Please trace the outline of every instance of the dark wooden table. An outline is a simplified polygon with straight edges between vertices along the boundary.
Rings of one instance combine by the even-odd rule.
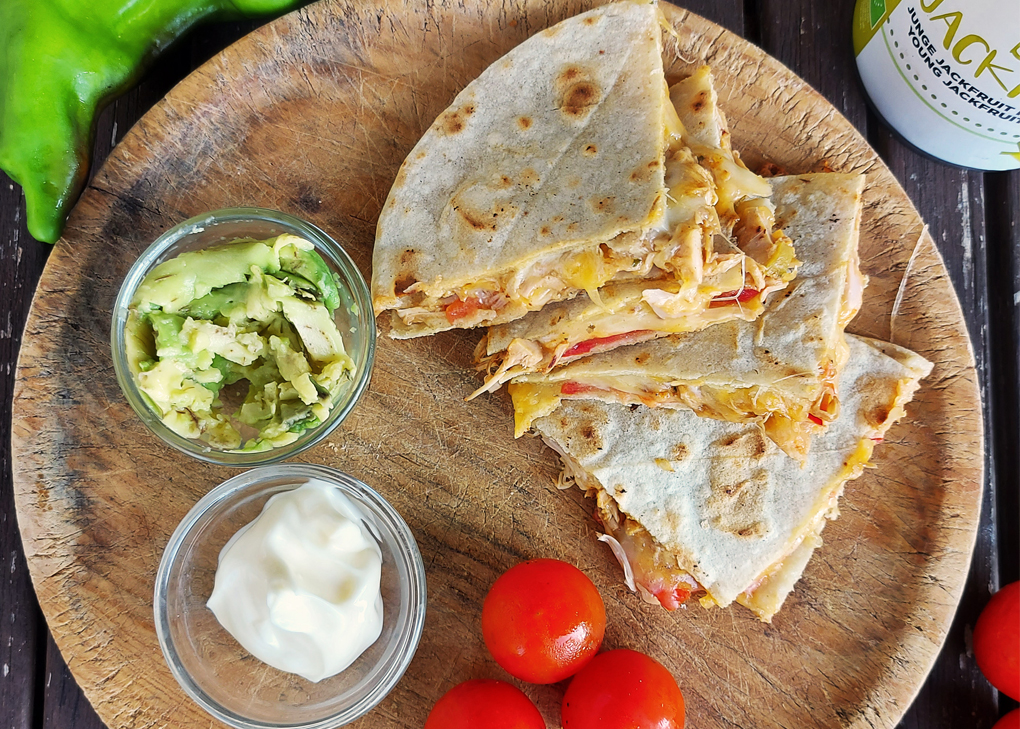
[[[985,173],[955,169],[917,154],[902,144],[869,110],[855,73],[850,40],[852,0],[818,3],[807,0],[689,0],[681,4],[760,45],[818,89],[871,141],[910,195],[939,246],[963,306],[975,352],[983,397],[987,438],[985,490],[979,534],[963,599],[946,643],[931,674],[899,726],[905,729],[984,729],[1017,704],[992,689],[979,672],[969,648],[969,635],[982,606],[999,586],[1017,580],[1020,473],[1020,373],[1020,173]],[[0,729],[99,729],[103,726],[82,694],[53,643],[32,590],[14,514],[9,433],[15,367],[23,325],[50,247],[32,240],[26,229],[24,199],[20,188],[0,172],[0,430],[4,435],[0,443],[0,567]],[[193,68],[255,27],[253,22],[202,28],[163,55],[139,86],[109,106],[99,118],[94,156],[97,167],[133,123]]]

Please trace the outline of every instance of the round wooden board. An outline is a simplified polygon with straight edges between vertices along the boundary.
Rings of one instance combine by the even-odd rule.
[[[430,607],[417,656],[396,690],[357,727],[417,727],[437,698],[457,682],[474,677],[506,677],[483,648],[479,622],[481,599],[498,574],[525,557],[552,556],[575,562],[593,578],[605,598],[609,623],[606,646],[643,649],[667,664],[684,689],[691,724],[700,727],[893,727],[909,705],[940,648],[962,590],[978,522],[983,462],[982,422],[973,359],[959,305],[939,255],[904,192],[864,140],[834,108],[787,69],[751,45],[698,17],[666,6],[679,37],[667,50],[668,75],[675,79],[706,60],[712,65],[737,146],[751,165],[770,160],[793,172],[833,169],[868,173],[861,251],[871,283],[853,330],[910,346],[937,364],[908,413],[875,455],[877,467],[847,487],[841,513],[794,593],[771,625],[760,624],[744,609],[666,611],[644,603],[623,586],[619,567],[606,546],[597,543],[592,504],[578,491],[556,491],[557,458],[535,438],[512,439],[512,412],[504,392],[468,403],[461,399],[479,384],[469,362],[478,333],[459,332],[411,341],[380,340],[372,388],[349,422],[301,459],[344,469],[378,489],[405,516],[418,540],[427,568]],[[280,19],[222,53],[177,87],[130,131],[82,198],[43,275],[27,326],[17,376],[12,433],[17,514],[35,587],[56,642],[85,692],[109,727],[204,727],[213,724],[178,688],[162,659],[152,625],[152,591],[157,562],[173,528],[200,496],[235,472],[195,462],[161,444],[130,411],[114,379],[107,338],[113,298],[131,262],[160,232],[188,216],[219,207],[254,204],[304,215],[343,242],[368,278],[375,221],[400,163],[434,118],[479,71],[531,34],[590,6],[588,0],[383,1],[370,7],[343,0],[327,0]],[[564,686],[523,686],[554,727]],[[891,323],[894,297],[909,266],[900,313]]]

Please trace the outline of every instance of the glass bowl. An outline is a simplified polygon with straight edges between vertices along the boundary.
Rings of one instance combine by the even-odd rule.
[[[154,610],[157,637],[169,668],[186,693],[214,717],[235,729],[332,729],[357,719],[378,704],[399,681],[417,649],[426,612],[426,582],[422,558],[409,527],[388,502],[368,486],[347,474],[322,466],[290,463],[256,468],[237,475],[213,489],[192,508],[169,539],[156,575]],[[320,479],[336,487],[360,509],[382,552],[383,627],[379,639],[347,669],[317,683],[270,667],[247,653],[221,625],[205,604],[212,592],[219,553],[227,541],[240,529],[258,516],[267,500],[275,494],[297,488],[310,479]]]
[[[321,441],[348,416],[369,386],[375,351],[375,324],[368,286],[350,257],[338,243],[312,224],[281,212],[257,208],[230,208],[192,217],[164,233],[139,257],[128,272],[115,302],[111,326],[111,346],[117,380],[129,404],[150,430],[170,446],[201,460],[227,466],[251,466],[272,463],[296,455]],[[304,431],[294,442],[267,450],[248,452],[218,448],[200,440],[184,437],[165,425],[132,376],[128,360],[126,326],[133,296],[148,273],[157,265],[180,254],[244,238],[259,240],[272,238],[285,232],[310,240],[332,271],[342,300],[333,315],[345,347],[355,366],[355,375],[339,392],[327,417],[317,426]]]

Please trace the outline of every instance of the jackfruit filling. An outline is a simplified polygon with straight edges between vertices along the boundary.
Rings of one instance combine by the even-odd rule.
[[[505,313],[517,316],[525,312],[539,309],[547,303],[564,299],[580,291],[587,291],[594,301],[598,301],[597,289],[617,276],[642,278],[652,274],[651,256],[654,252],[653,240],[633,234],[623,234],[610,241],[541,257],[518,270],[511,270],[485,281],[478,281],[429,295],[418,292],[422,287],[417,283],[401,297],[407,303],[396,311],[406,324],[426,323],[433,320],[468,325],[486,323]]]
[[[633,295],[614,295],[621,287],[599,293],[598,304],[579,316],[565,316],[533,340],[513,340],[519,346],[488,353],[487,344],[476,352],[476,363],[489,373],[478,392],[492,391],[513,377],[532,372],[542,372],[581,356],[649,339],[657,334],[697,331],[716,323],[733,319],[753,320],[762,313],[765,298],[794,278],[799,265],[791,239],[775,226],[774,207],[768,199],[743,200],[737,205],[738,219],[734,232],[737,248],[717,236],[721,248],[730,247],[731,253],[708,253],[713,246],[705,244],[705,228],[683,222],[678,225],[673,240],[697,240],[682,253],[679,244],[672,249],[671,258],[686,284],[661,281],[642,290],[640,303],[634,306]]]
[[[831,421],[835,399],[828,385],[814,401],[795,397],[769,386],[735,387],[720,385],[690,384],[640,375],[582,376],[573,379],[550,382],[513,381],[507,386],[515,409],[515,430],[518,437],[528,430],[535,419],[552,413],[563,399],[598,399],[630,404],[642,404],[650,407],[669,406],[689,409],[701,416],[738,423],[760,420],[765,416],[778,415],[810,433],[818,432],[823,423]],[[810,420],[816,411],[826,416],[817,423]]]

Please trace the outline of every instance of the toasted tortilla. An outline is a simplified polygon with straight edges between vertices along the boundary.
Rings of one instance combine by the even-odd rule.
[[[792,241],[775,221],[770,182],[746,169],[731,146],[727,122],[718,104],[710,69],[706,65],[670,88],[670,100],[682,124],[681,149],[667,156],[666,183],[669,189],[665,226],[672,234],[670,262],[655,262],[665,268],[676,264],[681,276],[608,282],[595,296],[551,304],[514,322],[490,327],[475,353],[480,368],[488,371],[484,386],[471,396],[493,390],[514,377],[533,372],[546,372],[556,366],[590,354],[674,333],[697,331],[728,320],[752,321],[762,314],[768,297],[787,285],[799,265]]]
[[[792,456],[801,459],[806,455],[810,437],[838,415],[835,379],[846,360],[845,327],[859,309],[862,285],[857,249],[864,176],[854,174],[822,173],[772,178],[777,223],[795,240],[801,264],[796,279],[766,302],[764,314],[755,321],[729,320],[696,332],[668,336],[585,357],[546,372],[519,376],[509,385],[515,407],[518,435],[525,432],[534,418],[552,411],[564,397],[592,399],[693,409],[705,416],[735,421],[764,423],[769,435]],[[547,311],[489,332],[490,346],[501,346],[514,338],[556,342],[567,333],[603,317],[595,308],[573,313],[550,326],[560,307],[547,307]],[[638,336],[653,337],[659,333],[641,331],[644,326],[639,319],[634,328]],[[534,321],[536,330],[526,329]]]
[[[654,3],[625,2],[607,5],[566,20],[531,37],[501,58],[470,83],[435,121],[403,163],[380,216],[373,259],[372,293],[375,312],[391,324],[393,337],[426,335],[456,326],[444,319],[407,324],[393,310],[415,306],[416,299],[456,292],[499,279],[509,279],[541,258],[580,247],[595,248],[626,233],[641,235],[663,216],[665,193],[663,158],[668,97],[662,69],[660,12]],[[467,323],[471,327],[520,317],[528,310],[510,305],[497,319]]]
[[[614,281],[645,279],[679,283],[679,291],[659,291],[655,310],[690,318],[753,289],[760,300],[742,299],[741,315],[750,318],[761,313],[761,300],[795,275],[795,260],[789,239],[771,231],[747,251],[716,236],[733,234],[740,200],[770,194],[770,183],[745,168],[729,145],[724,115],[718,109],[708,67],[699,70],[676,95],[697,134],[686,134],[662,75],[660,13],[655,5],[630,1],[607,5],[569,19],[529,39],[484,71],[434,123],[402,165],[380,217],[373,263],[373,307],[393,338],[427,335],[447,329],[499,325],[583,292],[600,305],[599,287]]]
[[[895,345],[849,335],[850,359],[842,374],[843,414],[820,436],[803,468],[787,457],[752,424],[738,424],[698,417],[693,412],[591,401],[566,401],[551,415],[535,420],[534,428],[563,459],[566,477],[596,496],[601,520],[634,585],[648,598],[674,609],[693,593],[705,592],[703,603],[727,606],[737,600],[768,622],[782,604],[820,540],[819,535],[827,518],[835,518],[837,502],[846,482],[860,475],[887,429],[904,414],[904,408],[933,366],[922,357]]]

